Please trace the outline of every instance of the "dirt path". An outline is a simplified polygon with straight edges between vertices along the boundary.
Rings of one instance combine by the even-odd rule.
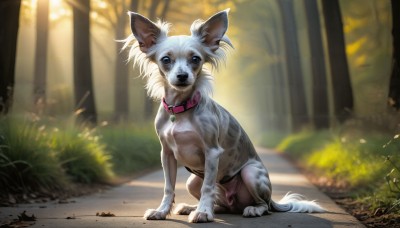
[[[21,212],[26,211],[28,215],[33,214],[38,218],[33,227],[150,227],[161,227],[165,228],[184,227],[290,227],[364,227],[353,217],[340,208],[330,199],[316,188],[290,164],[273,151],[262,149],[257,149],[270,173],[273,189],[273,199],[278,200],[289,191],[302,194],[321,203],[331,213],[309,214],[287,213],[274,213],[270,215],[257,218],[244,218],[240,215],[216,215],[216,222],[207,224],[192,224],[187,222],[187,216],[170,215],[165,221],[147,221],[142,218],[144,211],[148,208],[156,208],[161,201],[163,189],[163,171],[156,171],[118,187],[103,192],[88,196],[69,199],[69,203],[61,204],[53,202],[40,204],[19,205],[11,208],[0,207],[0,220],[16,218]],[[176,189],[176,203],[185,202],[191,204],[196,204],[194,198],[190,197],[185,189],[185,181],[190,174],[183,168],[179,168]],[[115,217],[102,217],[96,216],[97,212],[111,212]]]

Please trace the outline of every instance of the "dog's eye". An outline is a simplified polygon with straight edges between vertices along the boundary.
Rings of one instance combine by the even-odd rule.
[[[164,64],[170,64],[171,62],[171,61],[170,57],[166,56],[161,58],[161,62]]]
[[[191,62],[194,64],[199,64],[201,62],[201,58],[197,56],[193,56],[191,59]]]

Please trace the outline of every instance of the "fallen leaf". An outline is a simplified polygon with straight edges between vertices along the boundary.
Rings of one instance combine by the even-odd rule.
[[[27,212],[25,211],[24,211],[19,215],[18,216],[19,221],[36,221],[36,218],[33,213],[31,216],[29,216],[25,213]]]
[[[100,212],[102,213],[97,212],[96,215],[96,216],[105,217],[115,217],[115,214],[113,214],[110,212],[104,213],[106,212]]]

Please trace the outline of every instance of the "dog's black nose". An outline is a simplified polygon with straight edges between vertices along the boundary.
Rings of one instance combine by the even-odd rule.
[[[181,73],[177,75],[177,77],[180,82],[185,82],[187,80],[188,76],[188,74],[186,73]]]

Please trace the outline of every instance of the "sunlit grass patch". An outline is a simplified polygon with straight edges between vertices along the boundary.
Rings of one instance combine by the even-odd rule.
[[[383,207],[388,211],[400,211],[400,205],[399,199],[400,195],[400,185],[399,181],[400,175],[400,161],[399,157],[400,147],[400,141],[398,135],[391,139],[391,135],[371,131],[367,132],[354,130],[350,134],[341,134],[327,131],[317,132],[304,131],[287,137],[276,147],[281,151],[283,151],[288,154],[304,167],[319,176],[329,178],[340,184],[347,187],[354,196],[358,196],[361,201],[367,201],[372,210]]]
[[[313,167],[323,171],[328,177],[343,181],[348,183],[354,187],[367,184],[376,179],[382,173],[383,159],[380,163],[378,158],[374,155],[372,151],[365,150],[367,146],[357,142],[345,143],[336,138],[336,139],[328,143],[321,149],[313,151],[310,154],[306,159],[307,166]]]
[[[288,153],[294,155],[301,157],[304,155],[309,155],[313,151],[321,148],[331,141],[333,136],[331,132],[327,130],[321,131],[315,131],[305,130],[295,134],[293,134],[286,137],[275,147],[279,151],[283,151]]]

